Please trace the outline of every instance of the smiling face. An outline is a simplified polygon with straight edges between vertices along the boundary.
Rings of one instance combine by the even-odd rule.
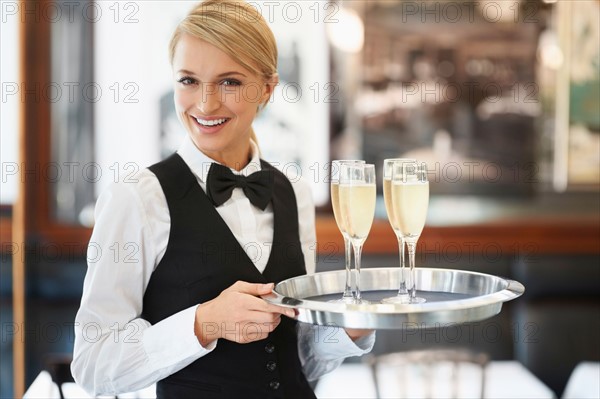
[[[228,166],[241,169],[249,162],[251,125],[258,111],[258,107],[269,99],[276,82],[265,82],[258,76],[242,66],[218,48],[204,41],[184,33],[177,43],[172,63],[175,81],[174,92],[175,105],[177,114],[197,148],[211,158]]]

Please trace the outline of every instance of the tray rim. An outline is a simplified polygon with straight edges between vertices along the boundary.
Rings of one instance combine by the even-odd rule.
[[[420,304],[390,304],[386,303],[364,304],[356,304],[334,303],[287,297],[278,292],[278,288],[285,284],[290,284],[293,280],[306,279],[316,275],[336,274],[345,273],[345,270],[334,270],[299,276],[284,280],[277,284],[271,294],[262,296],[267,302],[284,307],[312,311],[344,314],[349,312],[354,313],[373,313],[385,315],[425,313],[465,310],[499,304],[515,299],[524,293],[525,287],[518,281],[481,272],[441,268],[422,267],[417,268],[417,272],[421,271],[466,274],[476,275],[488,278],[498,279],[506,283],[506,287],[499,291],[469,298],[446,301],[427,302]],[[389,267],[387,268],[365,268],[360,273],[374,273],[380,271],[398,271],[399,267]],[[288,302],[299,302],[299,304],[291,304]]]

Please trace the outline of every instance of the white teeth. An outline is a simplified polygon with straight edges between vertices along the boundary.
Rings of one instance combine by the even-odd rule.
[[[204,120],[197,118],[195,118],[199,124],[203,125],[204,126],[214,126],[219,125],[225,122],[228,119],[221,119],[213,120],[207,121],[209,120]]]

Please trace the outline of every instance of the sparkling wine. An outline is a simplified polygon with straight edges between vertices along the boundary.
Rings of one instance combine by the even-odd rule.
[[[392,192],[393,212],[398,229],[404,237],[416,237],[420,236],[425,224],[429,199],[429,187],[428,182],[394,182],[392,185]]]
[[[339,185],[339,191],[340,207],[343,223],[346,229],[346,233],[352,238],[357,239],[366,239],[371,228],[373,220],[376,200],[376,188],[374,184],[359,184],[357,185]]]
[[[392,183],[391,179],[386,179],[384,178],[383,182],[384,200],[387,214],[391,225],[396,232],[398,229],[394,212],[392,198]]]
[[[331,183],[331,200],[333,209],[334,217],[338,227],[343,235],[346,231],[344,225],[343,220],[340,209],[339,190],[339,183]]]

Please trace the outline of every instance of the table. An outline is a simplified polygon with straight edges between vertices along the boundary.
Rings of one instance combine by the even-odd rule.
[[[501,399],[520,398],[555,399],[555,394],[520,363],[516,361],[491,361],[485,369],[486,384],[484,397]],[[379,375],[381,382],[381,398],[403,398],[403,391],[399,383],[403,382],[404,397],[417,398],[447,398],[450,384],[450,365],[442,362],[425,379],[418,365],[406,370],[400,378],[390,370],[383,370]],[[376,398],[376,391],[370,366],[366,364],[342,364],[338,369],[322,377],[316,387],[315,392],[318,398]],[[458,398],[478,398],[481,386],[481,369],[472,364],[461,364],[457,374],[458,378]],[[25,394],[24,398],[60,398],[57,385],[53,383],[49,373],[43,370]],[[90,398],[84,391],[73,383],[65,383],[62,387],[65,398]],[[134,393],[119,395],[120,398],[155,398],[155,387],[151,386],[147,389]],[[594,373],[599,367],[583,368],[578,374],[585,375],[589,372]],[[424,384],[419,382],[428,381]]]
[[[596,399],[600,398],[600,362],[581,362],[575,368],[570,377],[562,397],[564,399]]]
[[[53,382],[50,373],[42,370],[25,393],[22,399],[61,399],[60,393],[57,384]],[[61,388],[65,399],[93,399],[93,397],[87,394],[83,389],[73,382],[63,383]],[[156,386],[154,384],[149,387],[136,392],[132,392],[118,395],[119,399],[151,399],[156,398]],[[99,396],[98,399],[114,399],[114,396]]]
[[[434,367],[425,374],[420,365],[415,365],[405,368],[400,376],[395,370],[383,370],[379,373],[380,385],[380,394],[382,398],[400,398],[404,397],[417,398],[447,398],[451,389],[451,364],[443,362]],[[557,396],[534,375],[518,361],[490,361],[485,369],[485,382],[484,397],[504,399],[515,398],[525,399],[526,398],[551,399]],[[316,387],[315,392],[318,398],[376,398],[376,392],[371,367],[366,364],[342,364],[338,369],[322,377]],[[481,368],[473,364],[464,363],[460,365],[457,372],[457,398],[479,398],[481,387]]]

